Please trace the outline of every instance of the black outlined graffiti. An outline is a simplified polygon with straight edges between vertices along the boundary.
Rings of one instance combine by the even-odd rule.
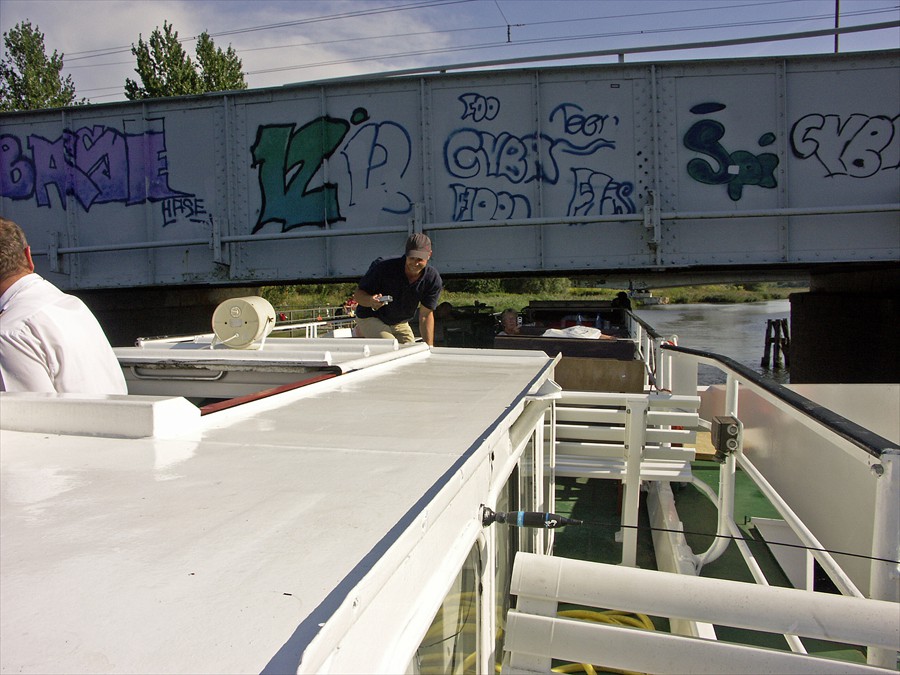
[[[891,118],[883,115],[871,116],[863,114],[851,114],[842,120],[840,115],[809,114],[799,119],[793,126],[791,132],[791,145],[794,155],[801,159],[815,157],[826,170],[826,177],[842,175],[857,178],[868,178],[880,171],[900,168],[900,114]]]
[[[160,206],[163,218],[163,227],[176,223],[180,220],[185,220],[195,223],[208,223],[211,216],[207,211],[204,200],[189,195],[189,197],[176,197],[163,200]]]
[[[397,189],[409,169],[412,155],[412,143],[408,130],[394,122],[363,124],[340,151],[345,160],[350,180],[349,193],[349,206],[371,213],[379,210],[394,214],[404,214],[412,211],[412,198]]]
[[[461,119],[471,118],[475,122],[495,119],[500,110],[500,103],[498,99],[492,96],[485,96],[475,93],[468,93],[457,97],[464,105],[464,112]]]
[[[266,224],[276,222],[281,224],[283,232],[306,225],[324,227],[327,223],[342,220],[337,199],[337,185],[325,182],[321,187],[309,188],[311,181],[343,140],[350,127],[350,122],[325,115],[315,119],[295,131],[296,124],[267,125],[258,127],[256,141],[252,147],[253,167],[257,168],[262,204],[257,222],[251,232],[256,233]],[[359,109],[353,114],[357,124],[368,118],[367,111]]]
[[[764,188],[773,188],[778,185],[774,172],[779,163],[778,155],[771,153],[763,153],[756,155],[748,151],[740,150],[729,153],[719,141],[725,136],[725,126],[716,120],[705,119],[695,123],[685,134],[683,141],[685,147],[710,157],[715,161],[715,166],[703,159],[697,158],[691,159],[687,165],[687,173],[695,180],[702,183],[714,185],[727,185],[727,194],[732,201],[740,201],[745,186],[756,186]],[[691,108],[693,114],[709,114],[723,110],[726,106],[720,103],[711,102],[697,105]],[[771,145],[775,140],[774,134],[766,133],[760,137],[758,142],[761,147]]]
[[[559,112],[563,117],[563,126],[565,133],[572,135],[597,136],[603,133],[605,124],[610,121],[617,125],[619,121],[617,116],[603,115],[595,113],[585,115],[582,107],[573,103],[561,103],[549,114],[549,122],[553,122]]]
[[[259,126],[256,141],[251,149],[254,159],[253,166],[258,168],[262,205],[253,234],[269,223],[280,223],[284,232],[302,226],[324,227],[329,223],[346,220],[341,205],[370,217],[379,210],[391,214],[404,214],[412,211],[412,199],[400,189],[412,160],[412,142],[409,133],[402,125],[391,121],[369,122],[369,112],[364,108],[356,108],[349,121],[325,115],[312,120],[295,131],[295,124]],[[340,156],[346,170],[346,183],[323,181],[318,187],[311,187],[312,182],[332,156]],[[349,135],[352,125],[357,131]]]

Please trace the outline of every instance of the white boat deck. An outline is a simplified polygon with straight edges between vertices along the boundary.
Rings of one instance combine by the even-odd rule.
[[[404,357],[241,406],[187,420],[155,437],[129,439],[61,433],[53,414],[54,397],[3,393],[0,403],[32,406],[47,413],[47,429],[10,431],[6,414],[0,420],[0,532],[0,638],[3,672],[168,672],[223,673],[297,670],[306,647],[328,621],[337,621],[378,592],[378,576],[395,572],[402,551],[392,552],[398,540],[415,527],[425,529],[422,518],[440,492],[459,483],[460,468],[473,454],[489,451],[487,440],[505,432],[525,405],[524,398],[552,375],[553,360],[540,353],[436,349],[431,351],[410,350]],[[105,401],[83,402],[82,413],[103,415]],[[480,503],[471,503],[472,523],[480,522]]]

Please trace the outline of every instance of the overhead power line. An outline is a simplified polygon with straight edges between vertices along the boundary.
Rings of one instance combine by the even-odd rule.
[[[553,44],[583,40],[597,40],[615,37],[729,29],[790,23],[833,20],[833,13],[695,25],[611,31],[558,36],[524,37],[520,31],[518,39],[511,39],[510,26],[525,30],[575,22],[606,21],[625,18],[632,19],[673,14],[684,15],[700,11],[707,15],[716,10],[733,12],[742,8],[758,8],[765,5],[790,5],[783,0],[700,7],[692,9],[678,9],[589,17],[550,19],[535,22],[511,24],[497,0],[489,0],[493,3],[504,22],[424,31],[413,31],[388,35],[354,37],[234,49],[238,55],[282,49],[317,47],[352,42],[357,45],[378,40],[396,41],[405,38],[427,38],[464,32],[468,35],[478,32],[506,29],[505,34],[497,39],[466,44],[346,57],[248,70],[245,75],[258,75],[289,71],[440,54]],[[411,2],[253,26],[210,33],[211,38],[282,29],[297,26],[423,9],[431,9],[449,5],[472,3],[477,0],[421,0]],[[70,69],[99,68],[132,64],[132,60],[101,63],[88,63],[95,58],[130,52],[131,45],[75,52],[66,55],[66,67]],[[900,12],[900,4],[889,7],[844,11],[841,18]],[[96,87],[82,92],[99,92],[93,98],[113,97],[117,94],[98,94],[105,91],[121,92],[124,84],[111,87]],[[196,39],[198,35],[178,40],[185,43]],[[533,54],[532,58],[541,59],[543,54]],[[71,61],[82,61],[70,66]]]

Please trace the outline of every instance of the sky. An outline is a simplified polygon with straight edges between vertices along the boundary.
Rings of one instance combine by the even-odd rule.
[[[198,36],[206,30],[221,49],[231,46],[237,51],[250,89],[341,77],[527,57],[535,59],[531,65],[616,62],[616,55],[561,61],[541,61],[553,55],[700,42],[834,28],[836,17],[841,27],[900,21],[900,0],[126,0],[0,0],[0,30],[3,34],[26,19],[44,34],[46,53],[60,52],[64,58],[63,75],[72,75],[78,97],[97,104],[124,100],[125,78],[138,79],[131,47],[166,21],[172,24],[192,57]],[[625,61],[724,58],[834,52],[834,37],[821,37],[797,41],[627,55]],[[840,36],[840,52],[900,48],[900,27]]]

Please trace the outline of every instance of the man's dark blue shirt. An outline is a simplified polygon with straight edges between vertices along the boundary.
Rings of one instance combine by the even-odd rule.
[[[381,259],[375,260],[358,284],[359,288],[370,294],[390,295],[393,299],[390,303],[376,311],[370,308],[361,306],[357,307],[357,316],[361,318],[376,317],[388,325],[392,325],[411,320],[420,304],[432,310],[436,309],[442,289],[442,280],[437,270],[430,265],[426,266],[418,280],[410,284],[405,273],[405,255],[397,258]]]

